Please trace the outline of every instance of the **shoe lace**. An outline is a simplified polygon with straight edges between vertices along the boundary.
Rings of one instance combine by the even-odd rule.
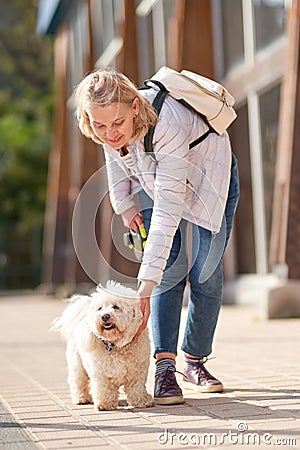
[[[200,379],[202,378],[206,378],[207,376],[212,377],[208,370],[206,369],[204,365],[208,360],[213,359],[214,359],[213,357],[209,358],[210,357],[204,357],[194,363],[193,366],[194,369]]]
[[[185,376],[183,373],[175,369],[175,367],[171,366],[170,366],[166,368],[166,370],[159,376],[162,376],[160,392],[163,392],[168,389],[170,383],[174,382],[175,373],[178,373],[184,376]],[[177,385],[177,381],[175,379],[175,381]]]

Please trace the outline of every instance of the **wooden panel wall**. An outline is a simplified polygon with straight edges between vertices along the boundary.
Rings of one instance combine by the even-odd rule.
[[[288,224],[286,261],[289,268],[289,277],[293,279],[300,279],[300,192],[300,179],[299,175],[300,171],[300,154],[299,150],[300,134],[300,47],[300,0],[295,0],[293,12],[294,37],[295,41],[294,46],[295,53],[294,54],[295,61],[294,62],[295,69],[294,76],[296,81],[295,92],[295,106],[293,122],[292,141],[293,142],[292,149],[291,171],[289,205]]]
[[[170,64],[176,69],[183,69],[194,71],[211,78],[214,78],[213,46],[212,31],[211,4],[210,0],[201,0],[201,3],[197,0],[177,0],[176,11],[176,17],[172,24],[173,32],[170,38],[169,47]],[[174,45],[171,44],[174,40]]]
[[[287,31],[288,47],[286,57],[284,62],[285,72],[282,84],[279,117],[278,144],[275,177],[275,183],[270,253],[270,264],[274,267],[287,264],[290,270],[290,278],[300,278],[300,230],[299,226],[300,214],[299,202],[300,188],[299,178],[300,164],[299,144],[300,134],[299,124],[300,120],[300,71],[299,67],[300,21],[300,0],[294,0],[288,12],[287,23]]]
[[[54,139],[53,147],[50,156],[48,174],[47,200],[45,216],[43,252],[43,283],[47,285],[59,285],[65,281],[65,260],[67,237],[69,233],[68,226],[68,205],[69,183],[68,148],[67,117],[66,113],[65,100],[67,92],[66,79],[66,70],[68,39],[67,29],[63,29],[56,39],[54,52],[55,62],[55,75],[56,81]]]

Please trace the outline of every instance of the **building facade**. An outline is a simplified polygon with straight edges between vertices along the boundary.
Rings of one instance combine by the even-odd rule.
[[[227,87],[236,100],[237,119],[229,128],[233,149],[239,160],[241,195],[232,237],[225,258],[225,275],[227,281],[240,279],[248,274],[270,279],[296,280],[300,278],[300,230],[298,225],[300,184],[297,177],[300,155],[296,150],[300,132],[299,45],[299,0],[51,0],[40,0],[37,31],[42,34],[54,34],[55,44],[56,104],[53,149],[50,161],[44,243],[44,283],[55,286],[65,283],[76,286],[84,282],[104,281],[117,273],[135,277],[138,268],[137,264],[111,235],[111,228],[115,227],[114,235],[121,236],[124,231],[119,219],[114,217],[107,195],[103,196],[95,218],[95,236],[101,256],[85,247],[92,269],[86,270],[74,245],[74,206],[84,185],[104,164],[102,152],[96,145],[80,136],[74,117],[73,89],[86,73],[96,68],[112,66],[123,72],[140,85],[164,64],[178,70],[187,69],[217,80]],[[76,212],[79,223],[76,230],[84,241],[85,231],[84,212]],[[95,190],[104,188],[106,181],[102,176],[95,179]]]

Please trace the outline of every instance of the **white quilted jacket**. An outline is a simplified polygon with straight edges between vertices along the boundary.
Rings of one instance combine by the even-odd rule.
[[[120,214],[135,204],[131,196],[142,189],[154,200],[154,205],[152,217],[143,259],[138,276],[139,280],[152,280],[159,285],[167,261],[175,232],[182,218],[217,233],[220,229],[228,193],[231,170],[231,147],[227,132],[220,136],[215,133],[211,134],[201,143],[189,151],[189,144],[207,131],[207,126],[199,116],[189,110],[173,99],[167,96],[162,108],[155,130],[153,141],[153,151],[156,158],[151,158],[144,150],[143,141],[137,141],[128,146],[128,150],[131,157],[131,165],[133,169],[129,169],[117,151],[104,145],[107,167],[108,180],[111,203],[116,213]],[[156,92],[151,89],[142,93],[152,102]]]

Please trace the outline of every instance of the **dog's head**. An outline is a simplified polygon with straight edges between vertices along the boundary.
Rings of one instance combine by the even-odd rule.
[[[109,283],[106,288],[98,287],[96,293],[92,294],[92,300],[90,306],[90,312],[89,317],[91,330],[96,336],[104,341],[108,341],[112,343],[117,347],[122,347],[131,342],[142,322],[142,316],[136,292],[118,284]]]

